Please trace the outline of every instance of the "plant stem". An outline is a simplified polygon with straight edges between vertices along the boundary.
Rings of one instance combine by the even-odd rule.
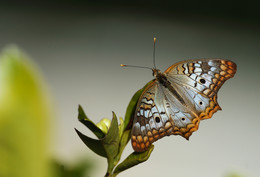
[[[118,175],[116,174],[110,174],[107,172],[105,176],[106,177],[116,177]]]

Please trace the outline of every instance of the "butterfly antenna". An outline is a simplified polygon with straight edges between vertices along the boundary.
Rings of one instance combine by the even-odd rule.
[[[152,68],[143,66],[127,65],[123,64],[119,65],[122,67],[130,67],[139,68],[143,68],[152,70]]]
[[[153,61],[154,69],[156,69],[155,60],[155,47],[156,41],[156,37],[154,37],[154,41],[153,50]]]
[[[123,67],[127,67],[142,68],[149,69],[153,71],[153,68],[142,66],[128,65],[122,64],[119,66]],[[156,69],[155,60],[155,51],[156,37],[154,37],[153,53],[153,61],[154,69]]]

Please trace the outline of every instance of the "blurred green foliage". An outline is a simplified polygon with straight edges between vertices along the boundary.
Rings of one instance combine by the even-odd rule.
[[[27,56],[14,47],[9,47],[3,51],[0,57],[0,137],[0,155],[1,159],[0,168],[0,176],[7,177],[36,177],[43,177],[50,176],[49,165],[47,156],[48,138],[49,122],[52,112],[50,105],[49,96],[46,90],[46,86],[40,74],[32,62],[28,58]]]
[[[79,160],[76,164],[70,165],[65,165],[59,162],[54,160],[52,163],[52,167],[54,172],[55,172],[55,177],[90,177],[89,172],[93,169],[94,165],[93,161],[90,161],[89,159],[87,160]]]
[[[12,45],[1,52],[0,57],[0,177],[83,177],[93,166],[93,162],[87,161],[81,161],[71,167],[58,162],[51,159],[48,151],[49,145],[50,119],[54,119],[53,112],[53,107],[47,87],[41,74],[34,63],[22,52],[17,48]]]

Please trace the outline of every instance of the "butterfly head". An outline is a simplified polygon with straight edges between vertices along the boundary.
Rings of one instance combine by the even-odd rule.
[[[155,78],[159,75],[162,74],[160,70],[158,69],[153,68],[152,71],[153,71],[153,75]]]

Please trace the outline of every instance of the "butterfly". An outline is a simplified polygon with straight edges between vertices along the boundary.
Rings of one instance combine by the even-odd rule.
[[[227,80],[235,75],[236,71],[236,64],[232,61],[221,59],[197,59],[193,60],[182,61],[172,65],[164,73],[157,69],[152,69],[155,78],[143,91],[138,101],[133,122],[131,137],[131,141],[133,149],[138,152],[146,151],[151,145],[152,143],[165,136],[176,135],[180,135],[188,140],[192,133],[198,130],[200,121],[202,120],[211,118],[214,113],[221,109],[217,102],[217,92],[224,83]]]

